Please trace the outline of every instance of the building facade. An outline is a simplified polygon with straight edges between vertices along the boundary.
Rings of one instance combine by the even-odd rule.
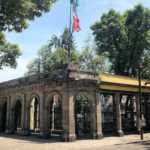
[[[85,72],[81,72],[72,67],[65,70],[59,70],[55,71],[50,75],[44,75],[42,74],[18,79],[6,82],[0,84],[0,132],[11,134],[15,133],[23,135],[27,135],[36,134],[42,137],[57,137],[66,141],[72,141],[78,138],[92,138],[94,139],[104,137],[106,132],[121,136],[129,130],[140,131],[140,116],[137,81],[129,78],[124,81],[124,78],[104,74],[99,77],[93,73]],[[149,110],[150,102],[149,97],[150,91],[150,87],[143,87],[144,91],[143,100],[144,112],[145,128],[149,128],[150,120]]]

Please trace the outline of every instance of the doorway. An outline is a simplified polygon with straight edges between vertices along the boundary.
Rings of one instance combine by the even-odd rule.
[[[91,112],[89,100],[85,95],[78,95],[77,97],[76,95],[75,104],[75,118],[76,130],[76,134],[78,138],[86,138],[90,137],[91,133]]]

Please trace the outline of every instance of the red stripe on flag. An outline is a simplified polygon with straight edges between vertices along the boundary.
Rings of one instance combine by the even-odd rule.
[[[75,32],[79,32],[80,30],[80,21],[77,15],[75,16],[73,16],[73,28]]]

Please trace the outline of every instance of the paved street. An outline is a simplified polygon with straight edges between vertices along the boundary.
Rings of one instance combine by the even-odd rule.
[[[12,136],[7,136],[1,135],[0,138],[0,150],[45,150],[90,150],[128,150],[150,150],[150,133],[148,134],[147,132],[144,137],[145,140],[142,142],[140,142],[139,137],[139,135],[129,135],[122,137],[107,137],[100,140],[78,140],[74,142],[67,143],[63,142],[58,142],[50,140],[45,140],[33,137],[25,137],[10,135]]]

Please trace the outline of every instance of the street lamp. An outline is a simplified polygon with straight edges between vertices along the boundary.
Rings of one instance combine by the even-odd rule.
[[[143,131],[142,118],[142,92],[141,79],[141,72],[142,66],[140,63],[138,70],[138,75],[139,89],[139,93],[138,91],[139,95],[138,93],[139,97],[140,109],[140,136],[142,141],[143,139]]]

